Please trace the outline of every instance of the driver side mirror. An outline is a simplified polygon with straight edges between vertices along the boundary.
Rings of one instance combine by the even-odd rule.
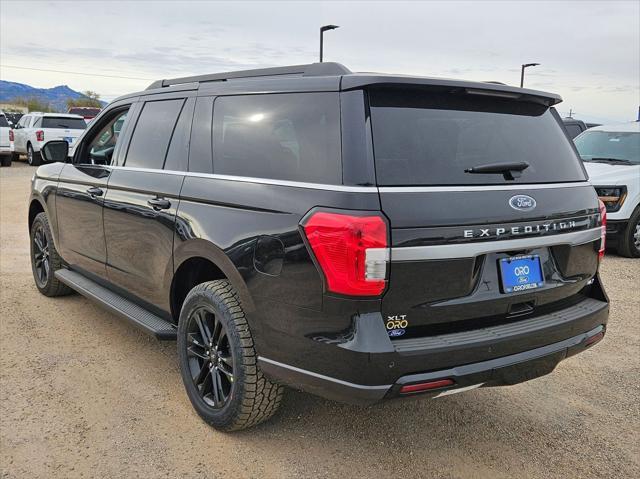
[[[69,149],[69,145],[67,141],[63,140],[53,140],[46,143],[41,149],[41,156],[45,163],[62,162],[66,162],[68,157]]]

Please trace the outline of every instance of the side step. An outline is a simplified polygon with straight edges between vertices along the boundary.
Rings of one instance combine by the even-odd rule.
[[[64,269],[55,271],[55,276],[62,282],[82,295],[101,304],[109,310],[119,315],[144,331],[155,336],[158,340],[176,340],[177,332],[174,325],[122,296],[104,287],[75,271]]]

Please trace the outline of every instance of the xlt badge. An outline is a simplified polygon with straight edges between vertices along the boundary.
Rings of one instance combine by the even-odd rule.
[[[406,315],[392,315],[387,317],[386,328],[390,337],[395,337],[404,335],[408,324],[408,320],[406,319]]]

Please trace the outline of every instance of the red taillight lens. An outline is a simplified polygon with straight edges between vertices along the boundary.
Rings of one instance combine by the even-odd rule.
[[[324,274],[328,291],[340,294],[360,296],[378,296],[384,291],[386,284],[386,274],[389,255],[386,223],[381,216],[355,216],[346,214],[326,212],[316,212],[304,222],[303,227],[306,237],[316,259]]]
[[[37,131],[36,132],[36,137],[37,141],[44,141],[44,131],[40,130],[39,130]]]
[[[14,134],[13,130],[9,130],[9,141],[14,141]]]
[[[599,208],[601,223],[601,240],[599,252],[599,257],[600,261],[604,256],[605,254],[606,238],[606,228],[607,218],[606,207],[604,203],[599,199]]]

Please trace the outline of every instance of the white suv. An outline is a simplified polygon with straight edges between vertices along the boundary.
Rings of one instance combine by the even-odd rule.
[[[12,158],[12,152],[10,142],[11,131],[11,127],[6,117],[2,111],[0,111],[0,166],[10,166]]]
[[[584,162],[591,181],[607,209],[607,243],[612,246],[616,246],[619,254],[629,257],[640,257],[640,121],[627,124],[598,126],[587,130],[574,139],[575,144]]]
[[[26,154],[30,165],[37,166],[41,164],[40,149],[45,142],[52,140],[66,140],[72,146],[86,128],[86,123],[82,116],[69,114],[31,112],[24,115],[14,129],[14,149],[15,155]]]

